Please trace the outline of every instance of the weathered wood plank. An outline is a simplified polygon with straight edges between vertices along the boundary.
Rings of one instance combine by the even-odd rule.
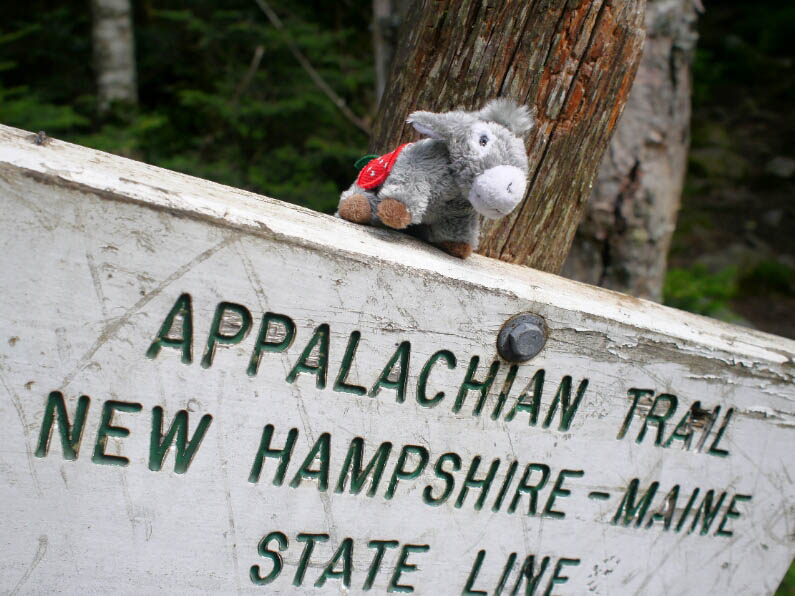
[[[533,554],[539,594],[551,587],[558,594],[772,593],[795,552],[792,449],[795,445],[795,342],[713,321],[538,272],[479,257],[461,262],[400,234],[365,228],[237,190],[56,141],[39,147],[24,132],[0,126],[0,240],[0,332],[0,491],[4,535],[0,585],[5,592],[341,592],[349,560],[351,592],[362,593],[372,575],[372,593],[409,585],[422,595],[496,590],[507,565],[504,593],[513,590],[526,557]],[[549,337],[540,355],[513,370],[496,356],[495,338],[504,321],[522,311],[545,318]],[[193,457],[162,445],[174,419],[187,416]],[[347,470],[362,446],[362,467],[383,452],[383,474],[374,489],[372,474],[358,483]],[[256,458],[269,440],[273,450],[294,444],[282,481],[277,457]],[[277,322],[261,333],[266,312],[295,327],[293,341],[281,346],[286,328]],[[73,427],[86,411],[82,434],[59,430],[61,402]],[[491,366],[496,373],[483,401],[474,383],[486,380]],[[272,583],[262,585],[280,554],[283,567]],[[300,533],[322,535],[306,560],[307,537]],[[463,384],[477,356],[471,390]],[[635,514],[624,499],[635,486]],[[489,491],[477,485],[494,468]],[[217,318],[219,342],[207,348]]]

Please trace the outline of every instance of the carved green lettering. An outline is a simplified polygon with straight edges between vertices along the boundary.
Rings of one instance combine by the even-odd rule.
[[[568,582],[569,578],[560,574],[564,566],[578,566],[580,563],[580,559],[560,557],[557,561],[555,566],[553,575],[543,596],[550,596],[555,585],[563,584]]]
[[[130,433],[129,429],[122,427],[112,425],[112,419],[115,411],[134,413],[142,410],[142,404],[136,403],[108,400],[103,405],[100,425],[92,458],[93,462],[98,464],[126,466],[130,463],[128,457],[106,454],[105,450],[108,437],[127,437]]]
[[[363,585],[363,591],[369,591],[372,587],[383,560],[384,554],[388,548],[397,548],[400,543],[396,540],[372,540],[367,543],[368,548],[376,548],[377,550],[370,565],[366,579]]]
[[[721,449],[717,447],[724,434],[734,412],[734,408],[729,408],[722,424],[709,448],[708,453],[710,455],[722,457],[727,457],[729,454],[728,450]]]
[[[300,558],[292,584],[297,587],[302,585],[306,569],[310,560],[316,542],[325,542],[329,540],[329,535],[324,533],[319,534],[301,533],[296,536],[297,542],[306,542]]]
[[[512,481],[519,463],[517,461],[513,461],[510,465],[502,486],[492,507],[492,511],[497,512],[501,507],[505,496]]]
[[[280,574],[283,568],[283,559],[280,553],[268,548],[268,544],[273,540],[277,541],[278,550],[283,551],[288,548],[289,542],[286,535],[279,531],[275,531],[266,535],[258,544],[258,551],[259,555],[270,560],[273,566],[270,572],[264,577],[260,574],[260,565],[252,565],[249,574],[251,581],[256,585],[267,585],[276,579]]]
[[[486,554],[485,550],[481,549],[478,552],[467,580],[462,592],[462,596],[483,596],[487,595],[487,592],[482,590],[475,590],[474,585]]]
[[[571,491],[562,487],[566,477],[578,478],[584,476],[584,471],[580,470],[572,470],[562,469],[559,473],[555,483],[544,508],[543,517],[559,518],[560,519],[565,518],[565,513],[561,511],[557,511],[552,509],[557,498],[570,496]]]
[[[717,502],[713,508],[713,499],[715,494],[715,490],[708,490],[701,502],[689,529],[688,533],[692,533],[696,528],[703,512],[703,518],[700,531],[701,536],[708,534],[710,527],[716,516],[726,496],[726,492],[722,492]]]
[[[500,415],[511,390],[518,371],[518,365],[514,364],[510,366],[510,367],[497,401],[492,411],[491,417],[495,421]]]
[[[681,440],[685,450],[689,450],[692,443],[693,433],[693,429],[691,424],[692,416],[695,412],[701,410],[701,404],[697,400],[686,413],[682,417],[667,440],[663,445],[664,449],[670,447],[674,440]]]
[[[361,335],[360,331],[353,331],[350,336],[342,361],[339,372],[333,387],[333,391],[349,393],[359,396],[366,394],[366,388],[362,386],[350,384],[346,382],[357,348]]]
[[[152,411],[152,427],[150,439],[149,469],[153,471],[160,471],[167,452],[176,439],[175,460],[175,473],[184,474],[188,469],[210,425],[213,417],[209,414],[205,414],[201,419],[194,434],[192,439],[188,440],[189,416],[187,410],[180,410],[176,415],[165,438],[162,433],[163,407],[155,406]]]
[[[559,403],[561,407],[561,418],[559,428],[560,431],[569,431],[573,418],[577,411],[588,385],[588,379],[585,379],[580,382],[574,402],[570,404],[571,383],[572,379],[570,375],[564,376],[553,400],[543,424],[543,428],[549,428],[555,412]]]
[[[527,582],[525,589],[525,595],[533,595],[541,579],[545,572],[550,560],[549,556],[544,557],[541,562],[538,573],[534,573],[535,567],[535,555],[528,555],[525,559],[519,576],[512,592],[512,596],[516,595],[521,587],[523,580]]]
[[[182,293],[166,317],[156,337],[147,350],[146,356],[151,359],[155,359],[163,346],[180,349],[182,353],[181,361],[189,365],[192,361],[192,313],[191,298],[189,294]],[[177,338],[168,337],[177,316],[181,317],[181,336]]]
[[[479,356],[472,356],[465,378],[461,385],[452,410],[455,413],[459,412],[469,391],[477,391],[480,395],[475,407],[473,410],[473,415],[480,412],[485,402],[485,400],[493,384],[500,367],[500,360],[494,360],[491,364],[485,380],[481,383],[474,378],[479,364]]]
[[[321,324],[315,331],[312,337],[304,349],[298,360],[285,379],[289,383],[293,383],[296,379],[299,373],[305,372],[316,375],[316,388],[321,389],[326,388],[329,351],[329,324]],[[310,357],[317,346],[317,364],[309,364]]]
[[[513,420],[518,412],[528,412],[529,416],[528,424],[532,427],[536,425],[540,408],[544,382],[545,378],[545,369],[539,369],[522,392],[518,397],[513,407],[505,418],[507,422]],[[492,414],[492,418],[496,418]],[[529,397],[530,401],[527,401]]]
[[[513,567],[517,558],[517,552],[512,552],[509,556],[504,567],[499,583],[494,592],[495,596],[501,596],[505,587],[507,583],[508,578],[513,570]]]
[[[351,577],[353,565],[353,538],[345,538],[325,567],[321,575],[315,583],[314,587],[323,587],[328,579],[333,579],[342,578],[344,587],[349,588],[351,583]],[[341,559],[342,561],[342,570],[337,570],[333,569]]]
[[[387,489],[384,496],[388,500],[393,498],[399,480],[408,480],[416,478],[421,474],[428,462],[429,456],[428,450],[424,447],[415,445],[404,445],[401,450]],[[410,456],[408,455],[414,453],[419,459],[414,469],[405,468]]]
[[[209,334],[205,351],[201,361],[202,368],[208,368],[212,365],[217,345],[234,345],[240,343],[247,335],[251,328],[252,318],[251,314],[245,306],[233,303],[225,302],[221,302],[217,306]],[[233,313],[239,316],[241,320],[240,327],[235,333],[228,335],[221,333],[221,327],[225,317],[229,313]]]
[[[462,462],[460,456],[452,452],[444,454],[438,458],[434,468],[434,474],[445,481],[445,487],[441,495],[437,497],[432,496],[433,487],[430,485],[426,486],[423,491],[423,501],[430,506],[438,506],[444,503],[448,499],[454,488],[455,482],[453,474],[444,469],[444,465],[449,461],[452,465],[452,471],[457,471],[461,469]]]
[[[371,397],[377,396],[382,387],[397,390],[396,401],[404,403],[409,369],[410,355],[410,343],[407,341],[402,341],[393,355],[387,363],[381,373],[378,379],[371,389],[369,393]],[[390,380],[395,374],[393,370],[399,362],[399,368],[396,374],[398,380]]]
[[[629,409],[627,413],[617,436],[618,440],[623,439],[631,425],[632,419],[640,399],[643,397],[648,397],[655,394],[654,390],[648,389],[644,389],[630,388],[627,395],[633,398]]]
[[[699,453],[703,451],[706,441],[719,416],[721,410],[721,406],[717,405],[708,417],[708,422],[704,424],[701,436],[697,445],[696,449]]]
[[[617,525],[621,522],[624,526],[628,526],[636,516],[635,527],[640,527],[647,511],[656,493],[660,482],[654,481],[641,499],[636,503],[635,501],[637,496],[639,484],[639,479],[635,478],[631,482],[624,495],[618,509],[613,517],[612,524]]]
[[[456,358],[454,354],[447,350],[439,350],[430,357],[423,367],[418,378],[417,391],[417,402],[422,406],[429,407],[433,407],[442,401],[445,396],[444,392],[440,391],[431,398],[427,398],[427,382],[432,368],[439,359],[444,359],[448,369],[454,369],[457,364]]]
[[[546,464],[532,463],[527,465],[521,478],[508,509],[508,513],[514,513],[521,499],[522,494],[530,494],[530,501],[528,511],[528,515],[535,515],[537,506],[538,492],[544,488],[548,479],[550,472],[550,468]],[[534,484],[529,484],[530,476],[536,471],[541,472],[541,478]]]
[[[666,496],[659,510],[650,516],[645,527],[650,528],[656,521],[662,521],[664,531],[669,531],[675,511],[680,489],[680,485],[675,485]]]
[[[658,446],[662,445],[662,440],[666,421],[674,414],[678,404],[678,400],[675,395],[662,393],[656,396],[650,410],[646,415],[643,425],[636,439],[636,443],[640,444],[644,439],[650,421],[654,422],[657,427],[657,431],[654,444]],[[656,413],[658,404],[665,403],[667,407],[663,414]]]
[[[469,488],[475,488],[480,489],[480,494],[474,506],[474,510],[480,510],[487,497],[490,488],[500,464],[500,459],[494,459],[491,464],[487,473],[483,479],[480,480],[474,479],[481,460],[481,456],[475,456],[472,461],[455,503],[455,508],[461,508],[466,498]]]
[[[356,437],[351,442],[340,474],[335,492],[340,493],[344,492],[347,479],[350,473],[351,479],[350,493],[358,495],[370,475],[373,475],[367,494],[370,498],[375,495],[392,447],[392,442],[385,442],[380,445],[364,470],[362,470],[362,463],[364,447],[364,438]]]
[[[676,527],[676,532],[681,531],[688,516],[694,504],[696,499],[700,492],[700,488],[696,488],[690,497],[681,515]]]
[[[295,427],[290,429],[284,448],[280,449],[273,449],[270,445],[274,430],[274,426],[269,424],[264,427],[259,447],[256,454],[248,480],[251,484],[258,482],[261,472],[264,460],[269,457],[279,459],[279,465],[274,476],[273,483],[276,487],[282,485],[289,464],[296,439],[298,435],[298,431]]]
[[[430,551],[430,545],[421,545],[405,544],[403,547],[393,574],[387,592],[413,593],[414,589],[412,585],[399,584],[400,577],[403,573],[416,571],[417,567],[415,564],[411,564],[407,562],[409,554],[413,552],[418,553]]]
[[[295,324],[291,318],[285,315],[277,314],[270,312],[266,312],[263,317],[256,343],[246,372],[250,376],[255,376],[258,370],[261,358],[263,352],[282,352],[288,349],[292,342],[295,336]],[[285,337],[279,341],[268,341],[267,336],[273,324],[280,325],[285,329]]]
[[[330,448],[331,435],[328,433],[322,433],[306,457],[300,468],[299,468],[290,484],[291,488],[296,488],[300,485],[302,478],[318,480],[318,489],[321,491],[326,491],[328,487]],[[316,458],[319,460],[319,466],[316,470],[311,467],[314,463]]]
[[[74,421],[74,426],[70,425],[69,418],[63,394],[57,391],[52,391],[48,396],[37,448],[35,453],[37,457],[44,458],[48,453],[52,431],[53,421],[57,416],[57,425],[62,447],[64,459],[73,461],[77,459],[90,401],[89,397],[84,395],[79,398],[75,412]]]
[[[724,529],[729,519],[736,519],[740,517],[741,513],[735,509],[736,502],[749,501],[752,499],[752,495],[735,494],[731,500],[715,535],[718,536],[731,537],[734,533],[730,530]]]

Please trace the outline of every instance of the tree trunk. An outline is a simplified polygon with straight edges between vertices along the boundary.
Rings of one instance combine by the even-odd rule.
[[[418,0],[410,8],[391,75],[371,140],[371,153],[382,153],[402,142],[416,138],[404,125],[407,114],[416,109],[441,111],[462,107],[471,110],[500,95],[528,104],[535,112],[538,121],[527,142],[530,170],[528,191],[523,202],[511,215],[483,226],[479,253],[556,273],[562,267],[612,131],[624,106],[640,57],[644,36],[643,19],[645,0],[588,0],[563,2],[558,0]]]
[[[562,273],[568,277],[657,301],[661,300],[667,255],[676,220],[684,178],[689,140],[690,103],[690,67],[696,43],[696,9],[693,0],[649,0],[646,17],[647,35],[642,61],[626,106],[600,170],[583,220],[578,230]]]
[[[372,32],[373,36],[373,46],[376,80],[376,91],[377,103],[381,100],[388,78],[394,57],[398,31],[400,25],[407,10],[411,0],[373,0],[372,4],[373,12]]]
[[[113,100],[133,104],[137,103],[136,69],[130,0],[92,0],[92,10],[93,26],[92,35],[94,62],[97,84],[97,105],[100,113],[106,112]]]

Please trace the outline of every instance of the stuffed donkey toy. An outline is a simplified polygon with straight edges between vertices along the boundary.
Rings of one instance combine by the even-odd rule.
[[[416,111],[407,120],[417,131],[431,138],[400,146],[391,153],[372,160],[362,169],[356,181],[341,195],[338,211],[339,217],[361,224],[382,224],[395,229],[403,229],[412,226],[420,235],[450,254],[462,258],[468,257],[477,245],[480,224],[479,215],[494,220],[510,213],[522,199],[527,185],[528,164],[522,137],[534,124],[528,109],[505,99],[495,99],[477,112],[454,111],[443,113]]]

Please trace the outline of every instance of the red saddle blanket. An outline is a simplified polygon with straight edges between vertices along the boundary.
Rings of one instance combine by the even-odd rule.
[[[358,186],[366,190],[370,190],[379,186],[386,180],[397,158],[403,149],[411,143],[406,143],[398,147],[390,153],[375,158],[368,162],[360,172],[356,182]]]

